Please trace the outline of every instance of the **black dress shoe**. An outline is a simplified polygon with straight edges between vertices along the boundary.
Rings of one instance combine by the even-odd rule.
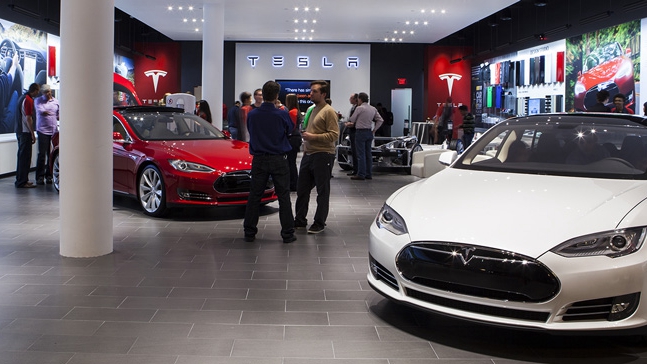
[[[296,236],[293,235],[289,237],[283,239],[283,243],[285,243],[286,244],[291,243],[297,240]]]
[[[349,176],[355,176],[358,174],[354,172],[351,172],[346,174]]]

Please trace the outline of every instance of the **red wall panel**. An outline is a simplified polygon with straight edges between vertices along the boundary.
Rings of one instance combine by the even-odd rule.
[[[144,104],[151,104],[156,100],[162,99],[166,93],[173,93],[182,92],[180,89],[181,82],[180,47],[179,43],[136,43],[134,49],[140,52],[154,57],[154,60],[140,55],[134,55],[135,84],[135,88],[140,98]],[[155,78],[157,78],[157,87],[155,90]]]

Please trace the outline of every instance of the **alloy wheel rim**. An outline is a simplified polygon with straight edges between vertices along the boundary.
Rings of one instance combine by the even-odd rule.
[[[140,198],[143,208],[147,211],[152,213],[158,210],[160,206],[162,198],[162,185],[160,176],[154,169],[148,169],[143,174],[140,183]]]

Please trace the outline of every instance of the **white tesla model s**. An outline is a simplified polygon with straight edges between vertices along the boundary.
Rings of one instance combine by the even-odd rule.
[[[457,158],[455,151],[445,152],[440,159],[452,165],[439,173],[401,188],[388,198],[370,228],[370,269],[367,280],[375,290],[392,300],[450,316],[492,324],[561,331],[632,329],[647,325],[647,305],[642,302],[647,296],[647,248],[644,243],[647,233],[647,120],[636,115],[576,113],[572,114],[547,114],[509,119],[494,126]]]

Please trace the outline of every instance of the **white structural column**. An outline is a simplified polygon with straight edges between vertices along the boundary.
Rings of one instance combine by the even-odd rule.
[[[113,251],[112,172],[112,88],[114,28],[114,0],[62,0],[60,28],[61,47],[60,152],[61,187],[60,198],[60,254],[67,257],[93,257],[109,254]]]
[[[223,125],[222,120],[223,87],[224,59],[224,4],[219,0],[218,2],[205,2],[203,10],[203,47],[202,70],[202,98],[208,102],[212,113],[213,125],[221,129]]]

